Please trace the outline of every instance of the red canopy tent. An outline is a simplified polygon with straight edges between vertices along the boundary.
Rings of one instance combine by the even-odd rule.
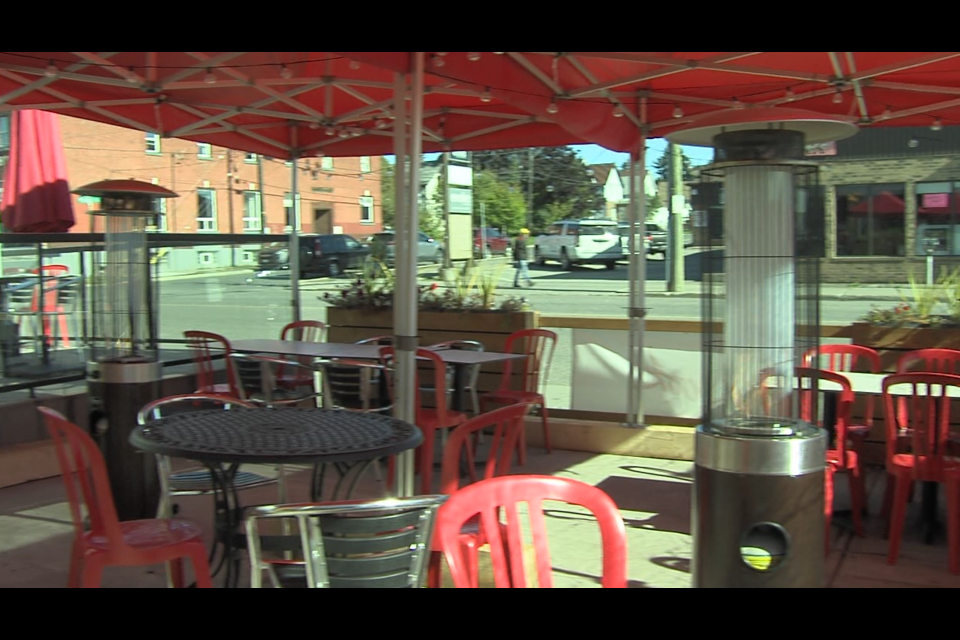
[[[883,191],[869,199],[865,199],[847,209],[848,213],[864,214],[871,213],[878,215],[903,215],[905,211],[905,201],[900,197],[888,191]]]
[[[66,232],[74,225],[74,217],[67,175],[67,168],[61,140],[59,120],[55,114],[41,111],[27,110],[13,113],[10,129],[10,154],[5,173],[3,195],[0,204],[0,220],[6,230],[16,232]]]

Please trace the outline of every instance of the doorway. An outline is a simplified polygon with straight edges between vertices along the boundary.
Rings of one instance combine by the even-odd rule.
[[[328,205],[313,206],[313,232],[319,234],[329,234],[333,233],[333,219],[332,208]]]

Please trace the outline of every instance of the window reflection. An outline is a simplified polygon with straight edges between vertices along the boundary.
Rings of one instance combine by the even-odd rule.
[[[875,184],[871,185],[845,185],[836,187],[837,225],[837,256],[905,256],[904,226],[905,212],[905,192],[903,184]]]

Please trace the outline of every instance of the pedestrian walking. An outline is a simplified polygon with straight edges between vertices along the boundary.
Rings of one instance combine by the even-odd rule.
[[[525,228],[521,228],[513,242],[512,248],[515,270],[514,287],[519,288],[521,279],[526,281],[527,286],[532,287],[534,283],[531,278],[529,272],[529,251],[528,244],[529,230]]]

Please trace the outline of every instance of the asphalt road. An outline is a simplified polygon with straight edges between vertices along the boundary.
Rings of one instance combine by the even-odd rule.
[[[202,327],[239,339],[277,335],[291,316],[291,294],[289,280],[283,277],[255,278],[252,273],[245,272],[165,280],[160,283],[160,311],[161,338],[180,339],[184,330]],[[624,317],[629,300],[628,270],[626,264],[610,271],[601,266],[585,266],[562,272],[558,265],[530,266],[535,287],[515,289],[512,285],[514,270],[504,258],[487,261],[481,268],[499,279],[498,300],[510,295],[524,296],[533,309],[550,314],[589,314]],[[699,319],[701,315],[701,298],[697,295],[700,283],[688,282],[683,295],[653,293],[646,298],[649,319]],[[324,295],[335,295],[350,279],[346,276],[339,278],[316,278],[301,281],[301,317],[325,320],[327,303],[322,299]],[[870,308],[871,302],[863,300],[823,300],[821,304],[821,322],[852,322]],[[647,266],[649,287],[663,290],[663,260],[649,260]],[[436,282],[439,275],[435,269],[427,267],[420,274],[424,283]]]

